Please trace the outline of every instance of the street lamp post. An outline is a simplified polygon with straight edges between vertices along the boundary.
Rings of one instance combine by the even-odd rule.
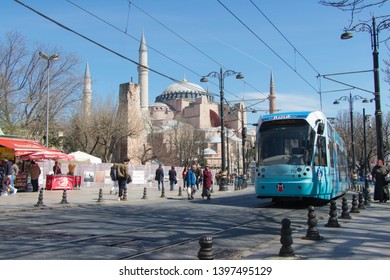
[[[49,105],[50,87],[50,65],[51,61],[57,60],[59,56],[58,54],[54,54],[50,56],[49,56],[42,52],[39,52],[39,56],[44,59],[47,60],[47,94],[46,113],[46,137],[45,142],[46,147],[49,147]]]
[[[359,95],[354,95],[353,97],[351,92],[349,96],[343,96],[338,99],[337,99],[332,103],[336,105],[340,103],[339,101],[347,101],[349,102],[349,106],[351,131],[351,139],[352,159],[352,171],[354,174],[356,166],[355,155],[354,132],[353,117],[353,102],[356,100],[363,100],[363,103],[367,103],[370,101],[365,98]]]
[[[229,76],[236,75],[236,79],[243,79],[244,77],[241,72],[236,72],[232,70],[226,70],[224,73],[221,66],[219,72],[214,71],[209,73],[208,75],[204,76],[200,79],[200,82],[208,82],[207,77],[218,78],[219,82],[220,98],[220,107],[221,129],[221,169],[222,177],[220,181],[221,182],[219,188],[220,191],[224,191],[228,190],[227,185],[226,163],[225,152],[225,138],[224,115],[224,79]]]
[[[371,26],[366,23],[360,23],[352,27],[349,31],[364,31],[368,30],[371,35],[371,46],[373,50],[373,64],[374,80],[374,84],[375,116],[376,127],[377,145],[377,158],[384,160],[383,132],[382,129],[382,117],[380,95],[380,89],[379,66],[379,55],[378,48],[379,50],[378,34],[380,30],[387,29],[390,27],[390,19],[383,20],[378,24],[376,24],[375,17],[372,17],[372,21]],[[352,32],[345,32],[341,35],[341,39],[349,39],[353,37]]]
[[[369,201],[371,200],[369,193],[369,187],[368,180],[367,175],[368,177],[367,166],[367,149],[366,130],[366,123],[368,119],[370,116],[365,114],[365,108],[363,108],[363,130],[364,150],[364,180],[365,184],[364,191],[364,203],[365,205],[369,205]]]

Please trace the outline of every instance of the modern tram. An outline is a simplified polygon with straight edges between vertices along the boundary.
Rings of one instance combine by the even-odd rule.
[[[347,150],[344,143],[329,121],[321,111],[311,112],[290,112],[265,115],[259,118],[256,130],[256,163],[255,190],[258,198],[272,198],[274,202],[279,203],[294,200],[302,200],[308,203],[322,204],[344,195],[347,191],[350,183],[348,174],[347,155]]]

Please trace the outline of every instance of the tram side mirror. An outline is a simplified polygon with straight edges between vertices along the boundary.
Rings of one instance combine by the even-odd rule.
[[[324,123],[319,123],[317,129],[317,134],[322,135],[323,135],[325,126]]]

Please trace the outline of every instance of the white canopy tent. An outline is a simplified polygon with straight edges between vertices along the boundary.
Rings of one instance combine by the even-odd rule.
[[[74,162],[83,163],[102,163],[102,161],[100,158],[96,157],[84,152],[80,151],[78,151],[68,154],[72,156],[75,158]]]

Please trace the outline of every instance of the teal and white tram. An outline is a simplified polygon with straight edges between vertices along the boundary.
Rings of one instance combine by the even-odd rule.
[[[256,173],[255,190],[258,198],[271,198],[276,202],[282,202],[286,200],[305,200],[311,203],[322,203],[344,195],[349,187],[347,160],[347,150],[342,140],[331,124],[321,111],[312,112],[289,112],[265,115],[259,118],[256,135]]]

